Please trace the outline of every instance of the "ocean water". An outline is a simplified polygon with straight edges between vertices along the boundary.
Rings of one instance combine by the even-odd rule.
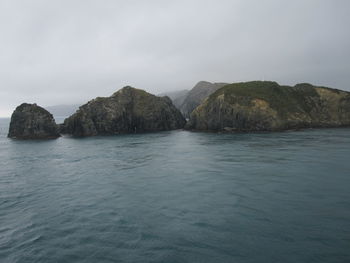
[[[293,132],[244,134],[221,134],[178,131],[131,135],[77,139],[66,137],[48,141],[17,141],[6,138],[9,119],[0,119],[0,262],[201,262],[350,262],[350,129],[318,129]]]

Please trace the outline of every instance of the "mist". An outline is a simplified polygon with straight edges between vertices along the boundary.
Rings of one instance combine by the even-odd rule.
[[[215,82],[232,82],[254,80],[274,80],[282,84],[292,85],[303,82],[346,90],[350,90],[350,35],[348,31],[350,2],[345,0],[280,1],[276,0],[256,1],[251,0],[193,1],[71,1],[29,1],[1,0],[0,8],[0,117],[9,116],[17,105],[23,102],[36,103],[42,106],[83,103],[97,96],[108,96],[124,86],[129,85],[155,94],[175,90],[190,89],[200,80]]]

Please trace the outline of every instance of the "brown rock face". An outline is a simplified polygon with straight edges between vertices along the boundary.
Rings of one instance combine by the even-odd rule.
[[[261,81],[252,81],[254,82],[237,83],[231,84],[223,87],[211,95],[199,106],[192,113],[186,128],[196,130],[221,131],[268,131],[292,129],[305,128],[350,126],[350,93],[343,91],[322,87],[318,87],[307,84],[299,84],[293,87],[287,86],[281,86],[275,82]]]
[[[60,137],[57,126],[53,117],[50,113],[43,108],[35,104],[31,104],[23,103],[15,109],[11,117],[11,119],[8,136],[9,138],[20,139],[52,139]]]
[[[65,134],[70,134],[74,136],[84,136],[105,135],[125,133],[138,133],[171,130],[183,128],[185,124],[185,120],[178,109],[172,103],[168,97],[158,97],[141,90],[130,87],[125,87],[115,93],[110,97],[104,98],[97,98],[80,107],[77,112],[65,120],[61,127],[61,132]]]

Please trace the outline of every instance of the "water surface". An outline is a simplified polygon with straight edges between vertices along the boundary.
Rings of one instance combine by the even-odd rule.
[[[228,134],[196,133],[181,131],[75,139],[66,137],[48,141],[17,141],[6,138],[9,119],[0,119],[0,262],[214,262],[350,262],[350,129],[325,129],[294,132],[243,134]]]

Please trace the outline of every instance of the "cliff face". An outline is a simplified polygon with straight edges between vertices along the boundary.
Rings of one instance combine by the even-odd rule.
[[[9,138],[20,139],[51,139],[59,137],[58,126],[57,126],[53,117],[50,113],[43,108],[38,106],[35,104],[31,104],[23,103],[15,109],[11,117],[11,119],[8,136]]]
[[[261,81],[255,81],[251,82],[230,84],[218,90],[207,98],[205,101],[192,112],[187,128],[197,130],[224,131],[269,131],[291,129],[319,127],[329,127],[350,126],[350,93],[343,91],[322,87],[318,87],[307,84],[299,84],[293,87],[285,86],[281,86],[275,82]]]
[[[184,99],[180,107],[180,109],[183,115],[188,119],[190,115],[194,109],[198,106],[211,94],[220,88],[228,84],[226,83],[212,83],[204,81],[200,81],[189,91]]]
[[[135,133],[170,130],[183,128],[186,123],[179,110],[177,110],[168,97],[158,97],[141,90],[130,87],[125,87],[115,93],[110,97],[104,98],[97,98],[80,107],[77,112],[65,120],[61,127],[62,134],[70,134],[74,136],[86,136],[103,135],[125,133]]]

